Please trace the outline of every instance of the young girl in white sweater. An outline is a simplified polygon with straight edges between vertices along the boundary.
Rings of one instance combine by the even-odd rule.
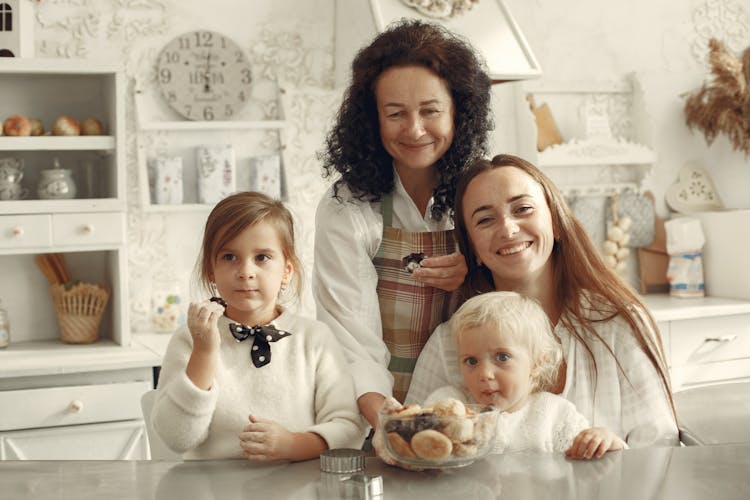
[[[468,402],[493,405],[501,410],[494,452],[503,453],[520,451],[563,452],[572,458],[585,459],[603,456],[606,451],[623,449],[628,446],[610,430],[602,427],[590,428],[587,419],[577,411],[573,404],[561,396],[548,392],[556,381],[562,357],[560,344],[553,334],[547,316],[536,301],[513,292],[488,292],[474,297],[463,304],[450,320],[449,326],[457,347],[458,361],[464,384],[460,387],[445,386],[436,390],[428,396],[425,405],[447,398],[456,398]]]
[[[348,366],[328,327],[316,320],[299,317],[279,304],[279,298],[290,285],[297,296],[300,289],[300,263],[295,254],[292,216],[282,203],[259,193],[244,192],[232,195],[219,202],[208,216],[197,270],[201,284],[214,298],[189,305],[187,324],[172,336],[164,358],[152,417],[154,428],[169,447],[191,459],[244,457],[257,461],[297,461],[317,458],[326,448],[361,447],[364,435]]]

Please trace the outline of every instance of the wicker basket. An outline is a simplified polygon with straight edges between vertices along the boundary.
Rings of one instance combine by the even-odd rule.
[[[98,340],[100,322],[110,294],[109,289],[99,285],[84,283],[78,283],[69,288],[64,285],[52,285],[50,290],[53,303],[57,314],[61,335],[61,340],[66,343],[77,344],[83,344],[92,343]]]

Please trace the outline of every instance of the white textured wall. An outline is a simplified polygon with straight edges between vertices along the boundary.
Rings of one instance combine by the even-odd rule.
[[[733,151],[727,139],[720,135],[711,147],[707,146],[702,134],[689,131],[684,124],[682,94],[693,90],[701,85],[708,74],[707,42],[711,35],[725,41],[737,54],[750,45],[750,3],[745,0],[631,0],[625,1],[603,0],[505,0],[507,5],[522,28],[544,71],[544,78],[556,81],[608,81],[634,71],[642,85],[648,113],[653,120],[651,145],[660,157],[650,182],[659,203],[657,207],[664,216],[666,208],[662,201],[666,188],[674,182],[681,167],[687,162],[694,161],[705,167],[712,177],[719,194],[728,208],[750,208],[750,160],[741,153]]]
[[[300,219],[299,250],[308,274],[312,263],[314,208],[325,187],[315,155],[338,98],[332,87],[334,4],[333,0],[229,0],[208,2],[193,0],[44,0],[37,4],[37,56],[46,57],[106,58],[123,61],[129,80],[152,82],[154,61],[161,46],[180,31],[203,28],[226,32],[247,50],[259,81],[284,80],[287,90],[287,170],[291,206]],[[683,122],[681,94],[699,86],[706,75],[705,48],[709,36],[721,37],[737,52],[750,44],[750,5],[744,0],[645,0],[506,0],[545,71],[545,79],[560,81],[605,81],[618,79],[634,71],[643,85],[648,112],[653,120],[653,146],[660,158],[650,182],[659,200],[685,162],[696,161],[707,167],[726,206],[750,208],[750,162],[741,153],[733,152],[723,136],[708,148],[701,134],[688,132]],[[147,214],[140,212],[134,134],[128,140],[129,254],[132,322],[135,329],[145,329],[153,278],[178,278],[186,289],[201,234],[203,215]],[[303,312],[313,314],[308,282],[302,304]],[[133,103],[128,99],[129,130],[134,133]],[[498,127],[514,127],[503,115],[497,118]],[[185,226],[193,227],[194,235],[185,234]],[[659,211],[667,212],[660,201]]]

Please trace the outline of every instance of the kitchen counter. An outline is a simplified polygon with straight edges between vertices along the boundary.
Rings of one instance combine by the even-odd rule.
[[[732,299],[716,297],[679,298],[664,294],[649,294],[641,297],[644,303],[658,322],[714,317],[750,313],[750,301],[738,299]]]
[[[433,498],[469,500],[499,498],[525,499],[546,498],[587,500],[592,499],[745,499],[750,489],[750,444],[641,449],[607,453],[603,459],[586,462],[569,461],[561,455],[493,455],[464,468],[445,471],[410,472],[387,466],[374,458],[367,458],[366,475],[382,475],[384,496],[368,498],[397,499]],[[181,500],[187,498],[211,499],[266,498],[323,499],[342,498],[350,482],[341,482],[342,476],[320,473],[318,460],[292,464],[259,467],[243,460],[185,462],[137,461],[21,461],[0,463],[0,490],[4,498],[41,500],[65,498],[80,500],[101,499]]]

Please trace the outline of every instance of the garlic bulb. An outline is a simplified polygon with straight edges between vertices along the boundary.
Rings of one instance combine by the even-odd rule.
[[[630,249],[627,246],[630,240],[629,230],[632,225],[632,221],[630,217],[626,216],[619,217],[617,213],[617,194],[612,195],[612,219],[608,222],[607,239],[603,244],[602,249],[605,263],[622,277],[626,279],[627,271],[627,259],[630,253]]]

